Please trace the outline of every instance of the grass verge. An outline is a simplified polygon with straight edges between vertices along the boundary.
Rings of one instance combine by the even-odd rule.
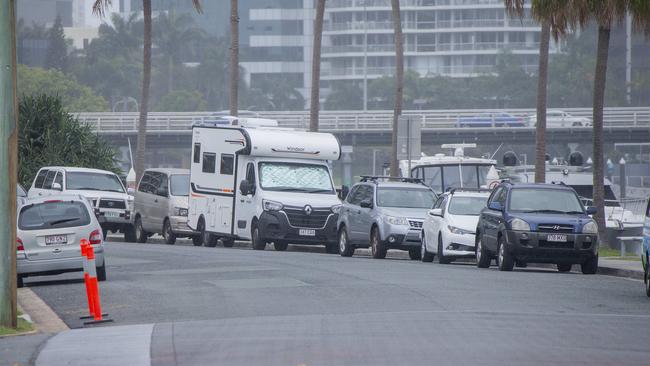
[[[635,261],[640,261],[640,257],[637,256],[631,253],[626,253],[629,255],[622,257],[620,255],[620,250],[613,249],[608,247],[599,247],[599,257],[603,258],[606,257],[614,259],[626,260]]]
[[[0,327],[0,337],[5,336],[12,335],[16,335],[33,331],[34,329],[33,324],[27,321],[22,318],[18,318],[17,327],[16,329],[3,327]],[[17,315],[21,315],[20,311]]]

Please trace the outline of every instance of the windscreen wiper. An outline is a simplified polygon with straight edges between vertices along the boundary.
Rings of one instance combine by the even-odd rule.
[[[50,226],[52,226],[63,223],[80,220],[80,218],[78,217],[74,218],[70,218],[62,219],[50,222],[49,223]]]

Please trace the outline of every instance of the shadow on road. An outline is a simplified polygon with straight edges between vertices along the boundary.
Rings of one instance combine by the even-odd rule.
[[[82,278],[69,279],[65,279],[45,280],[40,278],[36,281],[32,281],[28,278],[26,278],[24,283],[25,287],[34,287],[49,286],[58,285],[73,284],[84,283],[84,279]]]

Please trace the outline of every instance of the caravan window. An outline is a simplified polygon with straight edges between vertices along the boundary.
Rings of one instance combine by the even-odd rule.
[[[323,165],[314,164],[263,162],[259,164],[259,180],[261,188],[265,190],[276,191],[293,191],[313,193],[334,193],[334,192],[328,168]]]
[[[230,154],[221,154],[220,174],[225,175],[233,175],[234,171],[234,155]]]
[[[200,143],[196,143],[194,144],[193,161],[195,163],[200,163],[200,157],[201,145]]]
[[[216,154],[214,153],[203,153],[203,159],[202,172],[205,173],[215,173],[216,159]]]

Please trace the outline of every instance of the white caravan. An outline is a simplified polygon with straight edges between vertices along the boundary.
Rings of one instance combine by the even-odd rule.
[[[302,244],[324,244],[329,252],[336,253],[338,249],[336,227],[340,205],[340,201],[334,188],[328,161],[339,159],[341,154],[339,142],[332,134],[299,131],[274,127],[265,120],[249,118],[245,119],[229,119],[194,125],[192,135],[192,159],[190,173],[190,191],[188,226],[201,233],[203,245],[211,246],[218,239],[229,245],[234,239],[251,240],[255,250],[263,250],[267,243],[273,243],[276,250],[284,251],[289,243]]]

